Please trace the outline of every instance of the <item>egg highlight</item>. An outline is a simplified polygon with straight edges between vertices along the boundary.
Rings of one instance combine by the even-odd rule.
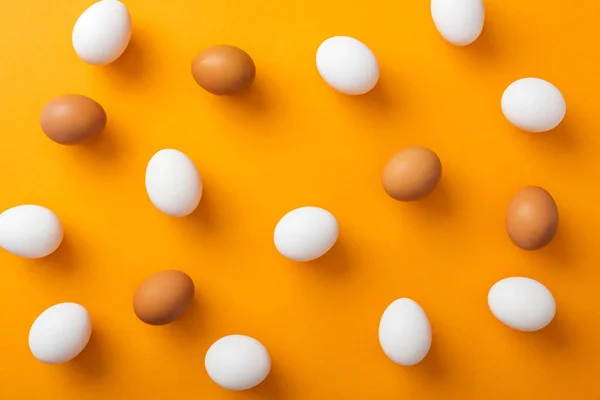
[[[32,324],[29,334],[29,347],[35,358],[44,363],[51,364],[57,364],[67,362],[71,360],[81,353],[87,345],[92,331],[91,319],[86,309],[79,304],[68,302],[54,305],[40,314]]]
[[[390,304],[384,312],[381,318],[379,326],[379,342],[384,352],[390,360],[400,365],[407,366],[411,366],[417,364],[423,360],[427,355],[431,346],[432,340],[431,327],[427,316],[421,306],[411,299],[407,298],[399,298]]]
[[[504,115],[509,122],[518,128],[530,132],[546,132],[558,126],[566,115],[566,102],[560,90],[551,83],[538,78],[524,78],[511,83],[505,90],[501,99],[501,108]]]
[[[258,341],[252,337],[241,335],[230,335],[222,338],[213,343],[206,353],[205,360],[205,368],[210,378],[218,385],[226,389],[237,391],[246,390],[256,386],[266,379],[271,369],[271,361],[270,356],[266,348]]]
[[[277,224],[274,233],[274,242],[277,249],[283,256],[294,261],[305,262],[313,260],[322,256],[332,248],[336,242],[339,234],[339,229],[337,219],[328,211],[318,207],[301,207],[287,213]]]
[[[90,65],[105,65],[114,62],[124,53],[130,41],[132,28],[130,15],[126,6],[118,0],[102,0],[93,4],[80,15],[75,24],[72,33],[72,45],[78,57]]]
[[[483,29],[485,17],[485,12],[482,0],[431,0],[430,5],[430,10],[434,24],[439,32],[445,40],[454,45],[459,46],[465,46],[474,42],[480,35]]]
[[[316,65],[320,75],[326,83],[339,92],[350,95],[359,95],[367,93],[375,87],[379,79],[379,64],[373,52],[362,42],[354,38],[346,36],[335,36],[324,41],[319,47],[316,54]]]
[[[535,331],[545,328],[553,319],[556,312],[556,305],[555,300],[551,292],[542,284],[535,280],[524,277],[510,277],[501,280],[492,286],[488,294],[488,304],[491,311],[496,318],[507,326],[520,331]]]
[[[167,215],[178,217],[183,217],[192,213],[198,205],[201,199],[203,187],[200,176],[192,160],[182,152],[174,149],[163,149],[154,154],[147,166],[145,180],[147,193],[154,206]]]
[[[39,258],[47,256],[54,252],[61,244],[63,237],[63,230],[59,219],[52,211],[44,207],[36,205],[21,205],[9,209],[0,214],[0,247],[12,254],[26,258]]]

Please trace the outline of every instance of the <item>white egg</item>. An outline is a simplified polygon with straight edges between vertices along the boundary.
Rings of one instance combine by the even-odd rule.
[[[268,376],[271,366],[271,362],[269,354],[266,348],[258,341],[252,337],[241,335],[230,335],[221,338],[211,345],[205,356],[205,367],[208,374],[215,383],[224,388],[237,391],[249,389],[259,384]]]
[[[75,303],[68,302],[54,305],[39,315],[32,325],[29,334],[29,347],[35,358],[47,364],[57,364],[66,362],[76,357],[87,345],[90,338],[92,329],[90,316],[84,307]]]
[[[531,132],[543,132],[551,130],[560,124],[566,113],[566,102],[561,92],[551,83],[538,78],[524,78],[511,83],[505,90],[502,96],[501,103],[502,112],[509,122],[520,129]]]
[[[474,42],[480,35],[483,29],[485,16],[484,6],[482,0],[431,0],[430,7],[432,18],[435,25],[440,34],[450,43],[459,46],[465,46]]]
[[[556,306],[554,298],[550,291],[542,284],[532,279],[524,277],[510,277],[502,280],[493,285],[488,294],[488,304],[494,316],[504,324],[514,329],[522,331],[536,331],[545,327],[553,320],[556,310]]]
[[[147,166],[145,181],[147,193],[151,201],[159,210],[168,215],[176,217],[182,217],[191,214],[197,207],[201,199],[203,187],[200,176],[192,160],[182,152],[172,149],[164,149],[159,151],[152,157]]]
[[[95,65],[106,65],[118,59],[125,51],[130,41],[132,28],[130,15],[126,6],[118,0],[101,0],[92,5],[80,15],[74,26],[72,34],[72,43],[75,51],[80,58],[87,63]]]
[[[358,40],[351,37],[343,36],[336,36],[325,40],[319,47],[316,54],[316,66],[322,78],[332,87],[338,91],[350,95],[360,95],[368,92],[375,87],[379,78],[379,68],[377,60],[372,51],[364,44]]]
[[[61,244],[63,237],[63,230],[60,222],[57,216],[50,210],[44,207],[36,205],[21,205],[9,209],[0,214],[0,247],[9,252],[20,257],[31,258],[39,258],[44,257],[54,252]]]
[[[394,362],[401,365],[408,366],[414,365],[422,361],[428,353],[432,342],[432,337],[430,323],[423,309],[414,301],[408,298],[400,298],[391,303],[384,312],[381,318],[379,326],[379,338],[380,344],[385,354]]]
[[[304,262],[313,260],[322,256],[330,250],[337,240],[339,232],[338,222],[334,216],[328,211],[324,209],[316,207],[301,207],[288,212],[278,223],[274,231],[274,242],[277,249],[282,255],[291,260]]]

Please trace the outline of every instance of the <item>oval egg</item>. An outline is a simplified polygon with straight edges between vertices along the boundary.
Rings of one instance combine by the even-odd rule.
[[[173,322],[182,316],[189,307],[193,299],[195,291],[195,287],[191,278],[183,272],[175,270],[166,270],[152,275],[144,280],[138,287],[134,295],[133,304],[134,311],[137,317],[142,321],[150,325],[164,325]]]
[[[327,39],[318,47],[316,55],[316,65],[319,73],[325,82],[334,89],[342,93],[350,95],[359,95],[364,94],[372,90],[376,85],[379,79],[379,67],[378,62],[373,52],[362,42],[354,38],[346,36],[336,36]]]
[[[424,147],[410,147],[402,150],[391,157],[384,168],[382,180],[383,188],[390,197],[400,201],[414,201],[423,198],[433,191],[441,178],[442,172],[442,165],[438,156],[432,151]]]
[[[514,329],[522,331],[536,331],[544,328],[553,320],[556,310],[556,304],[553,296],[549,290],[542,284],[532,279],[524,277],[510,277],[502,280],[493,285],[488,294],[488,304],[491,311],[496,318],[504,324]]]
[[[219,45],[208,48],[199,53],[194,59],[192,63],[192,74],[195,80],[202,88],[211,93],[217,95],[232,95],[247,89],[254,81],[256,74],[256,70],[255,65],[251,57],[244,51],[234,46],[224,45]]]
[[[514,244],[523,249],[528,250],[534,250],[542,248],[552,241],[558,228],[558,223],[559,219],[557,206],[553,198],[545,189],[535,186],[530,186],[521,190],[514,196],[509,205],[506,212],[505,222],[507,234]]]
[[[38,316],[31,326],[29,334],[29,347],[35,358],[47,364],[57,364],[69,361],[81,353],[88,344],[92,330],[91,321],[88,311],[82,306],[75,303],[61,303],[48,308]]]
[[[151,201],[159,210],[168,215],[176,217],[182,217],[191,214],[197,207],[201,199],[203,187],[200,176],[192,160],[182,152],[172,149],[163,149],[154,154],[147,166],[145,180],[147,193]]]
[[[269,374],[271,366],[271,362],[269,354],[266,348],[258,341],[252,337],[241,335],[230,335],[217,340],[208,350],[205,357],[205,368],[210,378],[218,385],[224,388],[235,391],[246,390],[256,386],[266,379]]]
[[[485,12],[482,0],[431,0],[430,5],[430,9],[433,21],[440,34],[450,43],[459,46],[465,46],[474,42],[480,35],[483,29],[485,17]]]
[[[61,244],[63,237],[63,230],[59,219],[52,211],[44,207],[36,205],[20,205],[9,209],[0,214],[0,247],[9,252],[15,255],[26,258],[39,258],[47,256],[55,251]]]
[[[423,309],[414,300],[407,298],[400,298],[391,303],[384,312],[381,318],[379,326],[379,338],[380,344],[385,354],[394,362],[401,365],[408,366],[414,365],[422,361],[428,353],[431,346],[432,340],[431,329],[429,321]]]
[[[545,132],[555,128],[560,124],[566,114],[566,103],[562,94],[559,89],[549,82],[538,78],[524,78],[511,83],[505,90],[501,99],[501,108],[504,115],[509,122],[518,128],[530,132]]]
[[[339,232],[338,222],[334,216],[327,210],[317,207],[301,207],[287,213],[278,223],[274,232],[274,242],[277,249],[282,255],[289,259],[296,261],[304,262],[313,260],[322,256],[330,250],[337,240]]]
[[[72,43],[75,51],[80,58],[87,63],[94,65],[105,65],[111,63],[120,57],[126,49],[131,37],[131,20],[129,12],[126,6],[118,0],[102,0],[93,4],[80,15],[75,24],[72,33]]]
[[[65,145],[81,144],[88,141],[102,132],[106,126],[107,120],[107,116],[102,106],[95,101],[85,96],[74,94],[69,94],[56,97],[48,102],[44,107],[41,114],[40,121],[43,132],[52,140],[57,143]]]

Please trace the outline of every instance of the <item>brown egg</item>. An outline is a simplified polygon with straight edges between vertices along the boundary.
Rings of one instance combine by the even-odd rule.
[[[151,325],[164,325],[172,322],[182,316],[189,306],[193,298],[195,289],[192,279],[186,274],[180,271],[174,270],[166,270],[152,275],[142,282],[137,289],[134,296],[133,303],[134,312],[141,321]]]
[[[515,245],[526,250],[534,250],[539,249],[547,245],[554,237],[558,227],[558,210],[555,202],[551,195],[543,188],[535,186],[529,186],[519,191],[512,199],[507,209],[505,222],[508,235]]]
[[[400,151],[391,157],[384,168],[382,180],[383,187],[387,194],[393,198],[400,201],[414,201],[424,197],[433,191],[441,178],[442,170],[441,161],[435,153],[429,149],[424,147],[409,147]]]
[[[251,57],[245,52],[237,47],[226,45],[220,45],[205,49],[196,56],[192,63],[192,73],[195,80],[202,88],[211,93],[217,95],[231,95],[247,89],[254,81],[256,73],[255,65]]]
[[[83,95],[71,94],[56,97],[48,102],[44,107],[42,111],[40,121],[42,129],[47,136],[55,142],[65,145],[71,145],[84,143],[97,135],[104,130],[107,120],[106,114],[102,106],[95,101]]]

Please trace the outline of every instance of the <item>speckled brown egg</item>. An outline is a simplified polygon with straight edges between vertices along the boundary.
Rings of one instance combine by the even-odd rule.
[[[233,95],[246,89],[253,83],[256,73],[255,65],[251,57],[244,51],[234,46],[224,45],[219,45],[208,48],[199,53],[194,59],[192,63],[192,73],[195,80],[202,88],[211,93],[217,95]]]
[[[442,165],[440,159],[434,152],[427,148],[423,147],[408,147],[398,152],[389,159],[384,169],[382,179],[383,187],[387,194],[393,198],[400,201],[414,201],[423,198],[433,191],[437,185],[441,177],[442,171]]]
[[[68,94],[59,96],[49,101],[44,107],[41,114],[40,123],[43,131],[50,139],[57,143],[65,145],[71,145],[80,144],[88,141],[103,131],[106,125],[107,120],[107,116],[102,106],[92,99],[82,95],[74,94]]]
[[[175,270],[166,270],[150,276],[143,281],[136,290],[133,301],[134,312],[141,321],[151,325],[164,325],[173,322],[183,315],[190,305],[194,295],[195,287],[191,278],[183,272]]]
[[[530,186],[522,189],[513,197],[507,209],[505,222],[508,235],[515,245],[526,250],[534,250],[542,248],[552,241],[556,233],[558,226],[558,211],[557,206],[552,196],[545,189],[535,186]]]

